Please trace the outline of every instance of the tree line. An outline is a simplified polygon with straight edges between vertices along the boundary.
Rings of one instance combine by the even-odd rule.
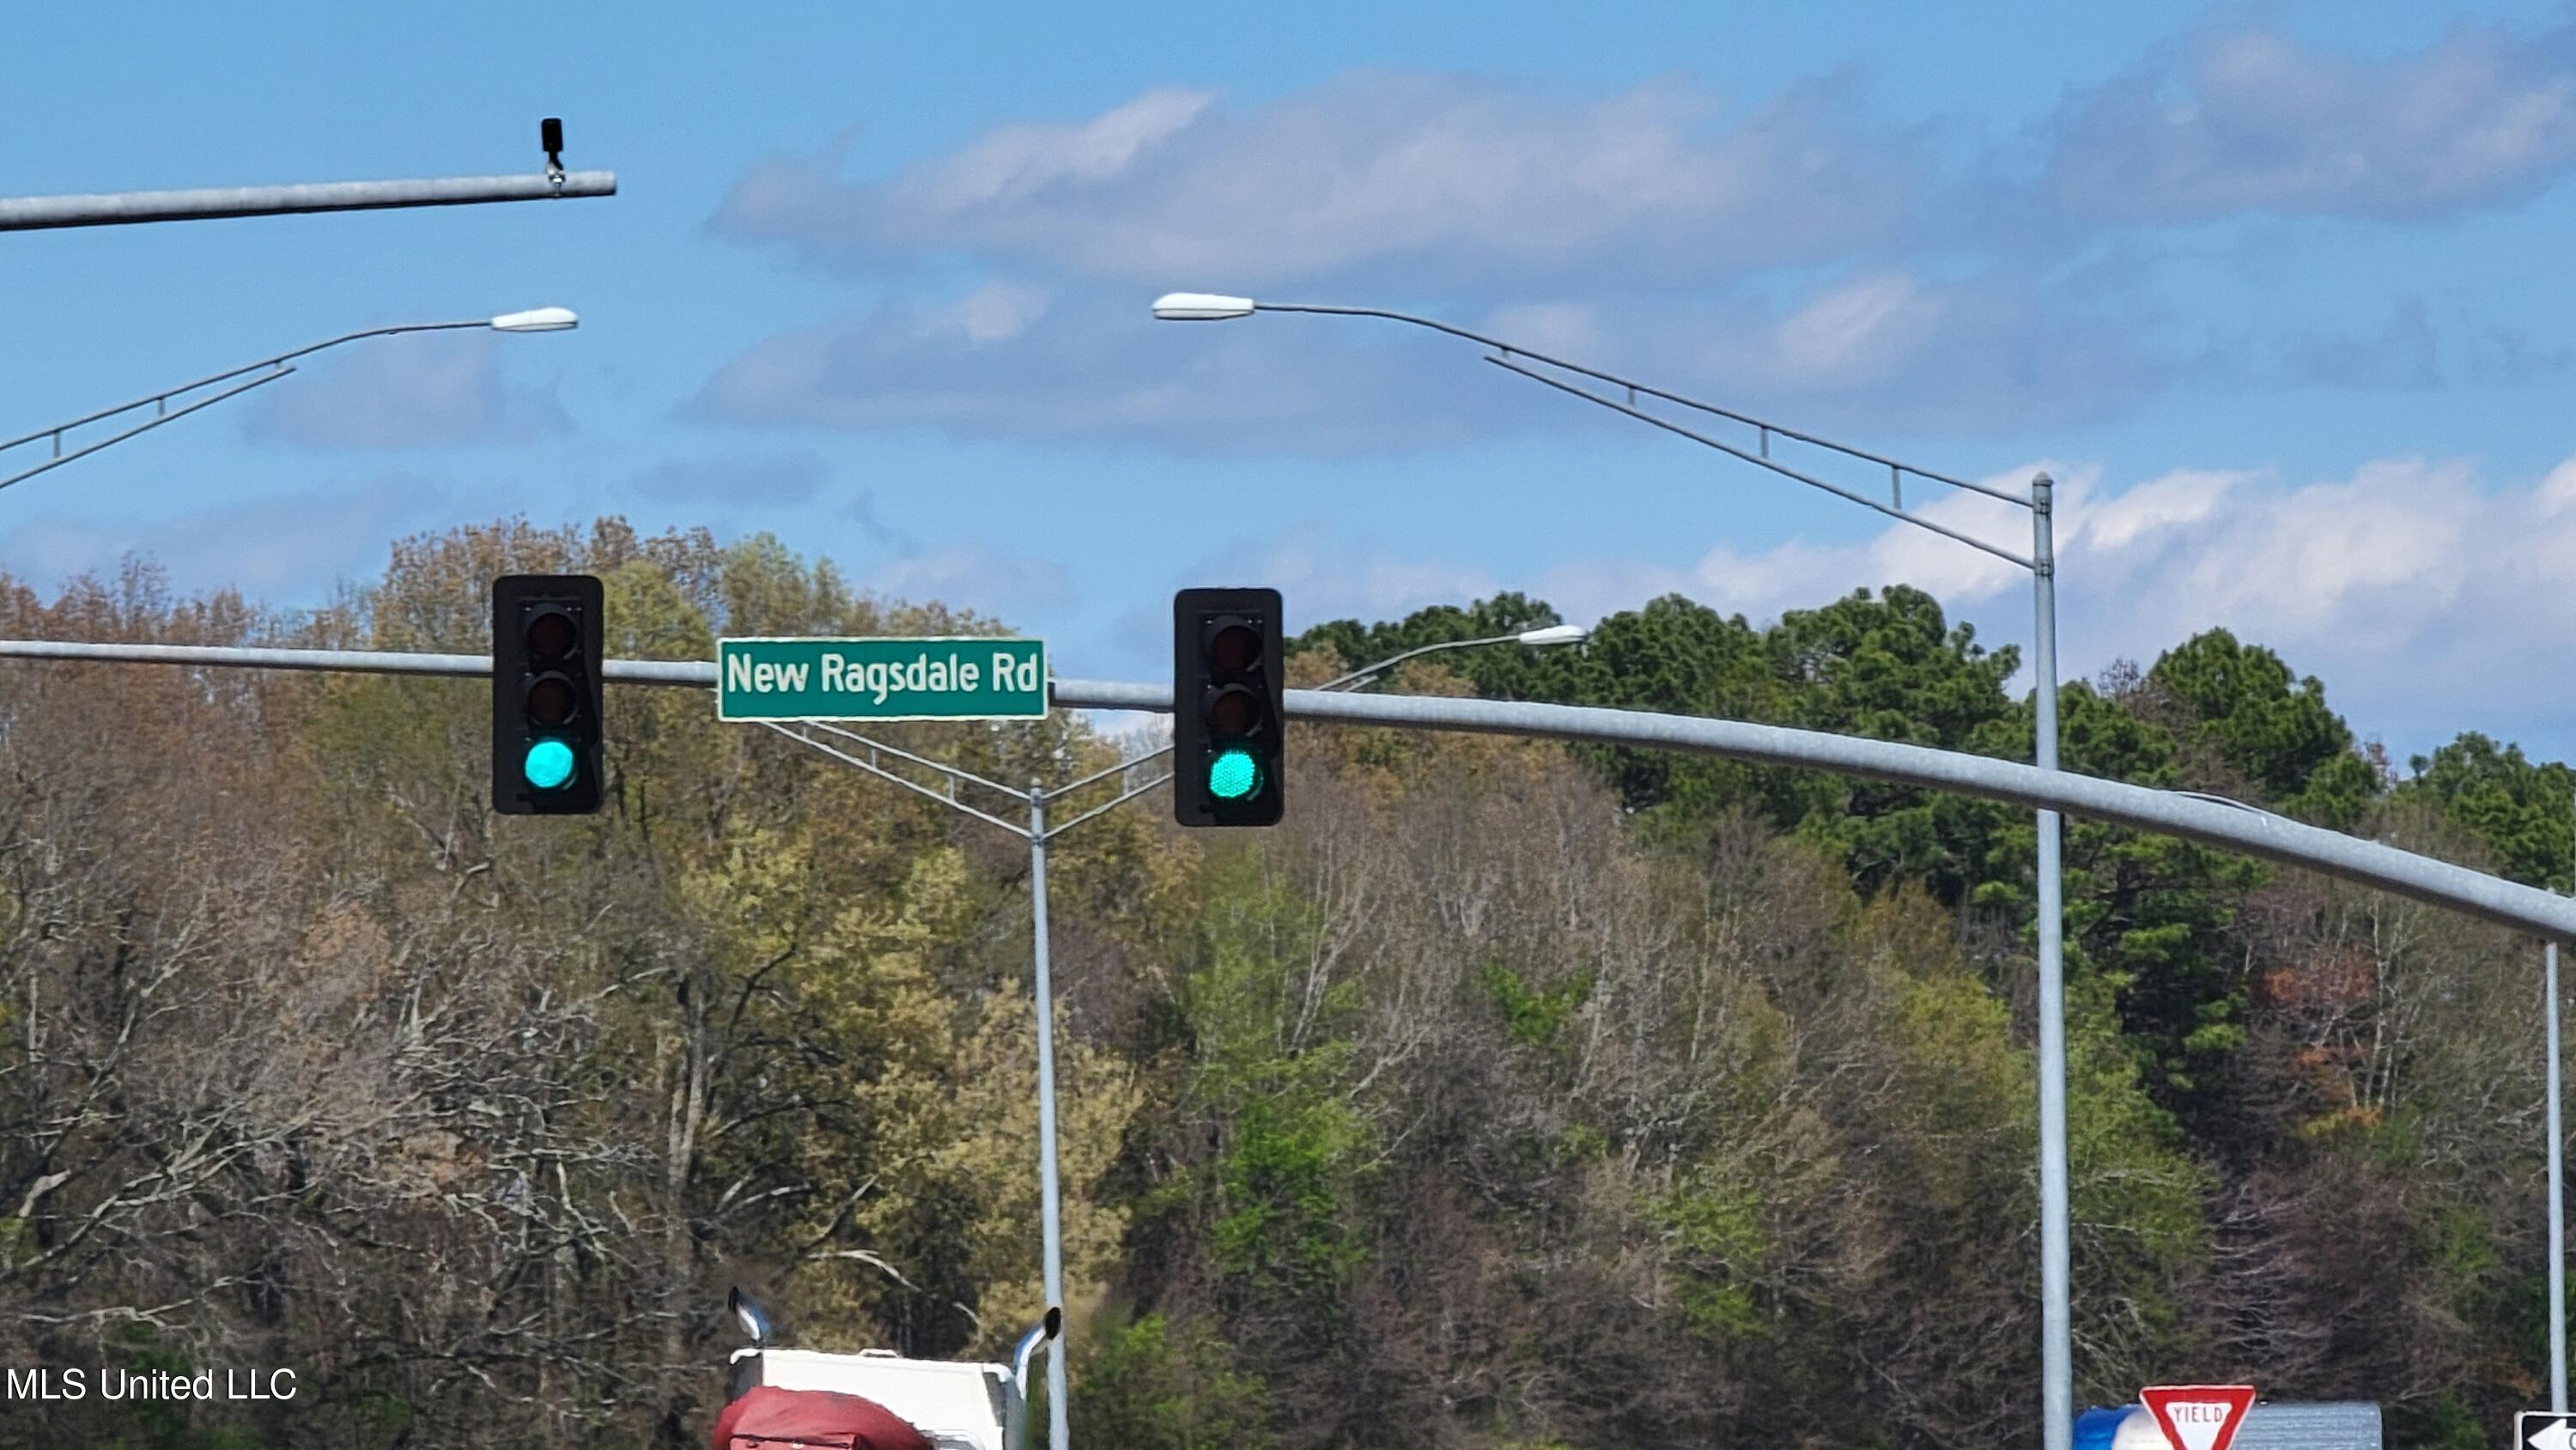
[[[610,804],[594,818],[500,821],[486,811],[488,710],[476,682],[46,663],[0,666],[0,1364],[296,1370],[294,1401],[200,1406],[11,1402],[0,1442],[147,1447],[694,1446],[722,1400],[729,1282],[763,1294],[795,1345],[993,1357],[1040,1311],[1026,860],[1009,839],[668,689],[610,687]],[[1903,787],[1651,752],[1364,729],[1299,729],[1287,823],[1269,832],[1184,833],[1141,804],[1064,838],[1052,873],[1076,1439],[1153,1450],[1427,1446],[1511,1450],[1775,1443],[1949,1447],[2036,1440],[2038,1362],[2031,823],[2027,812]],[[2111,1405],[2153,1379],[2250,1379],[2271,1399],[2376,1399],[2404,1444],[2481,1445],[2547,1384],[2537,946],[2439,910],[2159,836],[2069,821],[2065,845],[2078,1400]],[[492,576],[579,568],[605,580],[612,655],[707,660],[719,635],[978,633],[997,622],[869,596],[770,540],[639,534],[612,518],[578,530],[506,522],[401,540],[382,579],[303,614],[169,592],[144,563],[45,596],[0,580],[8,637],[482,651]],[[2471,733],[2399,769],[2269,649],[2215,630],[2060,693],[2066,769],[2228,797],[2548,886],[2569,885],[2571,771]],[[1601,621],[1582,651],[1461,650],[1403,668],[1395,688],[1714,714],[2028,759],[2033,719],[2016,660],[1901,585],[1753,625],[1672,596]],[[886,725],[885,739],[1007,781],[1069,782],[1117,762],[1121,745],[1062,715],[1038,723]],[[1557,623],[1544,602],[1513,595],[1303,634],[1291,665],[1306,684],[1418,645]]]

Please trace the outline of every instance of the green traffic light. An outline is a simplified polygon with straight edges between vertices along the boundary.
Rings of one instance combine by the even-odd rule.
[[[1208,790],[1215,797],[1226,800],[1238,800],[1250,796],[1259,784],[1259,772],[1253,757],[1249,752],[1239,748],[1230,748],[1220,753],[1210,764],[1208,771]]]
[[[563,741],[555,739],[542,739],[529,746],[523,761],[523,774],[530,785],[541,790],[551,790],[565,785],[574,774],[575,758],[572,749]]]

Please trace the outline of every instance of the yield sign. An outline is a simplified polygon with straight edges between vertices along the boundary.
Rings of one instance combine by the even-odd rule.
[[[2146,1387],[2139,1397],[2161,1427],[2173,1450],[2227,1450],[2254,1400],[2256,1390],[2251,1386],[2190,1385]]]

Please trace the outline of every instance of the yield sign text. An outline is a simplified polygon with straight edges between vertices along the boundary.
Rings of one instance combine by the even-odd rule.
[[[2147,1387],[2139,1396],[2175,1450],[2228,1450],[2256,1395],[2253,1386],[2184,1385]]]

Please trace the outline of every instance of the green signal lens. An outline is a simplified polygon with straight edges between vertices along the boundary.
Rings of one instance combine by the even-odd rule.
[[[542,739],[529,746],[523,761],[523,774],[531,786],[541,790],[551,790],[567,784],[574,772],[575,758],[572,749],[560,739]]]
[[[1258,786],[1259,771],[1250,752],[1237,748],[1224,750],[1211,762],[1208,772],[1208,789],[1217,799],[1238,800],[1250,796]]]

